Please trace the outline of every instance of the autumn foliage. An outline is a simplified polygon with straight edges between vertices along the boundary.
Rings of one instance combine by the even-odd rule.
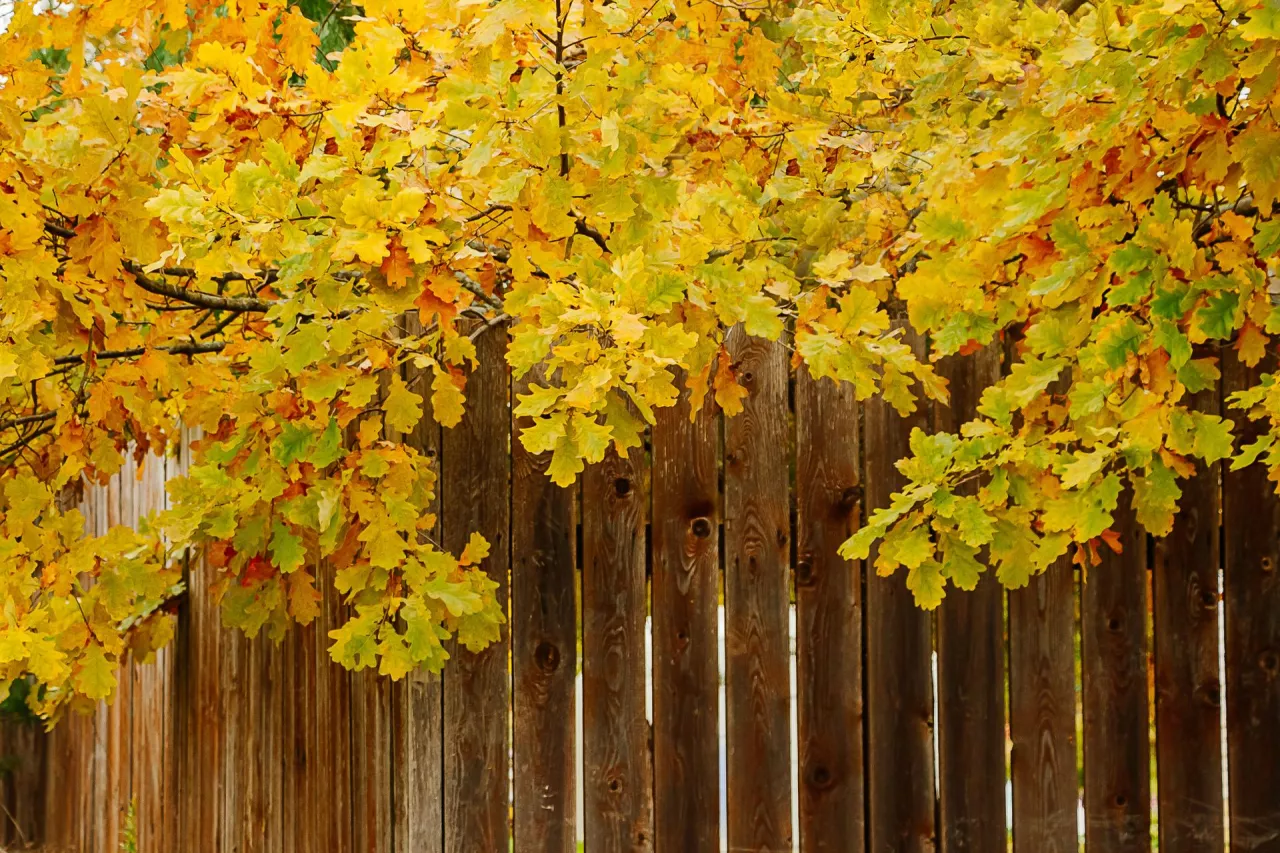
[[[1122,490],[1149,532],[1165,534],[1195,461],[1280,466],[1280,389],[1270,373],[1228,403],[1265,426],[1257,442],[1234,447],[1231,421],[1193,409],[1189,396],[1217,385],[1219,345],[1257,365],[1280,329],[1269,286],[1278,264],[1280,9],[1272,0],[1029,2],[606,0],[322,0],[15,2],[0,42],[0,679],[33,678],[32,706],[44,716],[112,694],[115,664],[128,646],[144,656],[172,634],[163,604],[181,589],[182,554],[198,552],[217,573],[227,623],[255,633],[313,619],[321,595],[342,594],[354,615],[331,635],[336,660],[398,677],[417,665],[440,669],[449,636],[477,649],[498,635],[500,618],[479,535],[458,555],[432,542],[435,473],[406,435],[426,416],[449,429],[466,417],[466,382],[481,334],[509,334],[512,375],[538,377],[515,402],[525,448],[549,455],[550,477],[566,486],[611,446],[628,449],[685,386],[733,416],[745,395],[723,343],[729,327],[788,343],[796,365],[907,410],[947,395],[945,384],[904,339],[903,318],[930,340],[930,358],[1002,346],[1009,368],[959,434],[913,434],[907,487],[842,549],[887,574],[899,569],[924,607],[989,570],[1013,587],[1073,548],[1105,541]],[[170,484],[170,508],[141,526],[87,539],[77,503],[84,487],[175,444],[185,428],[201,435],[188,475]],[[336,589],[318,589],[313,569],[321,558],[336,568]]]

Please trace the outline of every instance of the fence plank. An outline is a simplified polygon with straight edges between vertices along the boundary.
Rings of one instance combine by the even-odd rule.
[[[1009,591],[1011,776],[1013,789],[1013,853],[1064,853],[1078,850],[1074,662],[1074,571],[1069,557],[1062,557],[1041,574],[1031,578],[1026,587]]]
[[[1146,637],[1147,591],[1147,537],[1132,512],[1129,493],[1121,494],[1114,525],[1123,551],[1117,554],[1104,547],[1099,565],[1089,570],[1082,588],[1082,646],[1086,843],[1091,851],[1150,851],[1150,758]]]
[[[869,571],[866,581],[866,645],[869,812],[870,851],[931,851],[934,845],[935,815],[933,748],[933,702],[930,615],[916,606],[902,574],[883,578]],[[889,505],[891,494],[904,483],[893,463],[909,453],[908,439],[911,428],[928,426],[923,408],[903,419],[880,397],[868,402],[865,419],[866,500],[869,511]],[[907,340],[923,359],[923,339],[908,329]],[[874,566],[878,549],[873,548],[866,564]]]
[[[449,853],[507,853],[509,845],[508,796],[509,632],[504,624],[500,639],[480,653],[471,653],[455,642],[450,643],[451,660],[444,675],[444,798],[445,850]],[[507,338],[505,326],[497,326],[480,335],[476,343],[479,366],[467,377],[467,413],[459,425],[444,431],[442,466],[443,539],[446,550],[460,554],[472,532],[480,532],[490,543],[491,551],[482,568],[499,586],[495,595],[505,604],[508,592],[510,498],[509,473],[509,374],[505,361]]]
[[[724,421],[726,694],[728,843],[731,850],[778,851],[792,848],[790,797],[790,712],[788,602],[789,598],[790,514],[788,496],[788,375],[785,348],[780,344],[750,337],[738,326],[729,332],[727,344],[740,383],[747,391],[742,413]]]
[[[972,592],[950,588],[937,614],[939,794],[939,842],[943,853],[1000,851],[1007,847],[1005,732],[1005,657],[1004,590],[992,572],[986,572]],[[935,408],[936,428],[953,433],[974,416],[983,390],[1000,377],[1001,355],[999,348],[990,346],[970,356],[953,356],[941,362],[940,373],[950,382],[950,406]]]
[[[583,626],[584,826],[586,847],[596,853],[653,850],[652,779],[649,728],[645,715],[646,530],[648,499],[648,474],[643,448],[632,448],[624,458],[611,448],[603,462],[588,467],[583,480]]]
[[[443,844],[442,779],[443,743],[443,715],[441,678],[416,668],[391,687],[393,742],[393,772],[392,795],[393,848],[401,853],[440,853]],[[428,459],[438,478],[440,471],[441,429],[434,419],[429,395],[423,394],[424,415],[412,431],[404,437],[405,442]],[[425,370],[406,364],[404,379],[414,388],[430,380]],[[436,524],[429,534],[433,541],[440,542],[440,482],[437,478],[437,494],[429,511],[437,516]],[[404,334],[411,336],[421,334],[422,326],[416,313],[409,313],[403,320]]]
[[[360,851],[391,851],[393,847],[392,802],[392,706],[391,681],[370,669],[351,674],[351,781],[353,832],[352,849]]]
[[[373,668],[350,672],[351,755],[350,760],[351,775],[350,780],[352,820],[352,849],[360,851],[392,851],[394,842],[392,777],[394,743],[392,682]],[[382,439],[389,442],[407,443],[407,436],[383,423]],[[379,374],[379,397],[385,399],[392,377],[390,370]],[[349,441],[355,443],[355,421],[348,429]],[[399,324],[403,330],[406,319],[402,317]],[[350,615],[354,609],[349,607],[343,615]]]
[[[1170,536],[1156,540],[1153,578],[1159,842],[1161,853],[1196,853],[1224,849],[1220,714],[1221,702],[1218,619],[1220,544],[1220,465],[1207,466],[1199,462],[1195,476],[1181,483],[1183,494]],[[1212,414],[1221,413],[1220,389],[1216,386],[1193,397],[1194,408]]]
[[[518,848],[553,853],[571,853],[575,848],[575,797],[576,773],[575,678],[577,670],[576,607],[576,559],[577,515],[574,489],[554,485],[546,472],[551,454],[530,454],[517,437],[527,418],[513,426],[512,608],[514,749],[514,834]],[[515,394],[524,394],[531,384],[542,384],[540,371],[516,383]]]
[[[799,832],[803,852],[857,853],[865,848],[862,664],[862,564],[841,559],[836,550],[859,527],[862,495],[858,407],[851,384],[812,379],[803,367],[795,378],[797,550],[795,569],[799,765]]]
[[[1223,512],[1227,727],[1229,780],[1230,840],[1232,851],[1280,851],[1280,689],[1280,580],[1276,569],[1280,558],[1280,501],[1263,465],[1255,464],[1239,471],[1224,472]],[[1224,393],[1228,394],[1256,385],[1262,373],[1275,370],[1274,356],[1249,369],[1232,353],[1223,352]],[[1237,448],[1248,445],[1262,432],[1264,424],[1249,421],[1234,411]]]
[[[169,772],[169,719],[167,704],[171,677],[169,649],[160,649],[150,663],[133,666],[134,692],[132,775],[137,806],[137,849],[146,853],[160,853],[169,849],[165,823],[171,809],[166,801],[170,788],[165,782],[173,782]],[[162,510],[165,506],[164,484],[167,473],[167,460],[162,456],[148,456],[144,467],[140,510],[143,514]]]
[[[716,851],[720,849],[719,824],[717,614],[719,579],[719,499],[718,466],[719,417],[709,397],[693,421],[690,417],[689,391],[685,390],[675,406],[657,410],[652,435],[652,488],[653,702],[656,851]]]

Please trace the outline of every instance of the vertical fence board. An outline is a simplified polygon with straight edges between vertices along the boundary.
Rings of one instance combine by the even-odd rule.
[[[3,801],[5,809],[3,839],[15,850],[27,849],[31,845],[40,843],[45,837],[47,813],[44,808],[46,792],[51,785],[62,783],[65,777],[61,773],[70,768],[59,768],[60,773],[50,778],[46,773],[46,751],[49,741],[43,734],[38,723],[27,720],[6,721],[3,731],[3,758],[8,768],[3,777]]]
[[[190,664],[194,703],[185,731],[193,754],[187,766],[190,825],[189,834],[185,834],[196,851],[214,853],[218,850],[218,812],[224,782],[222,704],[220,700],[220,656],[218,652],[220,617],[209,586],[212,569],[205,567],[202,560],[194,556],[191,560],[185,611],[190,625]]]
[[[1276,567],[1280,559],[1280,500],[1263,464],[1255,464],[1239,471],[1224,472],[1223,517],[1227,727],[1231,850],[1236,851],[1280,851],[1280,707],[1280,581]],[[1233,353],[1223,352],[1224,391],[1228,394],[1256,385],[1261,374],[1276,369],[1273,356],[1253,368],[1246,367]],[[1263,424],[1246,420],[1236,412],[1236,446],[1245,447],[1261,433]]]
[[[862,665],[862,564],[841,559],[836,550],[859,527],[862,492],[857,402],[851,385],[830,380],[814,380],[803,367],[795,379],[797,548],[795,575],[797,622],[797,702],[799,757],[799,832],[803,852],[857,853],[865,848]]]
[[[507,853],[509,844],[508,817],[508,722],[510,686],[508,675],[509,632],[504,624],[500,639],[480,653],[471,653],[455,642],[450,643],[451,660],[444,674],[444,798],[445,850],[449,853]],[[460,424],[444,431],[442,466],[443,539],[446,550],[460,554],[472,532],[480,532],[492,548],[482,567],[499,585],[495,595],[505,605],[508,594],[510,496],[509,475],[509,372],[505,364],[506,328],[500,325],[484,332],[476,342],[479,365],[467,378],[467,412]]]
[[[717,613],[719,558],[718,414],[709,398],[692,421],[687,389],[674,407],[657,410],[653,434],[652,508],[653,520],[652,594],[653,598],[653,698],[655,818],[655,850],[660,851],[719,851],[719,823]]]
[[[1183,494],[1170,536],[1156,541],[1153,584],[1159,848],[1163,853],[1196,853],[1203,850],[1222,850],[1224,846],[1220,716],[1221,702],[1218,619],[1220,544],[1220,465],[1209,466],[1199,463],[1195,477],[1182,483]],[[1195,408],[1215,415],[1221,411],[1218,386],[1195,396]]]
[[[1013,853],[1061,853],[1078,850],[1074,662],[1074,571],[1069,557],[1062,557],[1041,574],[1031,578],[1026,587],[1009,591],[1011,776],[1013,788]]]
[[[390,681],[372,668],[351,675],[351,776],[353,831],[352,850],[388,853],[393,849],[391,808],[392,804],[392,698]]]
[[[1136,522],[1128,493],[1121,494],[1113,528],[1118,534],[1122,552],[1116,553],[1106,546],[1100,551],[1101,563],[1088,571],[1082,590],[1082,644],[1086,843],[1091,851],[1150,851],[1150,758],[1146,635],[1147,593],[1146,533]]]
[[[392,821],[393,825],[393,849],[400,853],[441,853],[443,841],[442,782],[443,718],[441,678],[417,668],[391,687],[393,739]],[[440,474],[441,429],[434,419],[429,395],[424,394],[424,414],[418,424],[403,440],[429,460],[436,475]],[[426,371],[407,364],[404,378],[412,387],[419,388],[430,379]],[[440,483],[437,479],[436,498],[430,511],[438,517],[430,535],[433,541],[440,542]],[[410,336],[422,333],[418,315],[411,313],[404,318],[404,332]]]
[[[321,849],[341,853],[352,850],[351,744],[351,674],[331,659],[329,632],[341,627],[348,617],[349,609],[334,588],[335,568],[324,563],[316,584],[322,595],[321,612],[315,623],[316,692],[313,698],[315,715],[313,743],[316,762],[309,772],[317,774],[315,790],[316,802],[314,816],[327,845]]]
[[[1005,652],[1004,591],[993,572],[986,572],[972,592],[949,588],[937,614],[939,797],[939,842],[943,853],[980,853],[1003,850],[1007,847],[1005,735]],[[955,433],[975,415],[982,391],[1000,377],[1001,351],[992,345],[968,357],[954,356],[943,361],[939,371],[950,382],[950,406],[936,408],[937,429]]]
[[[917,608],[902,573],[883,578],[869,570],[866,582],[866,628],[867,732],[869,849],[873,851],[930,851],[934,848],[935,822],[931,634],[929,613]],[[923,409],[903,419],[880,397],[868,402],[865,419],[865,468],[867,511],[888,506],[892,493],[904,483],[893,463],[909,453],[908,438],[911,428],[928,426]],[[924,351],[923,339],[909,330],[907,339],[922,359]],[[878,550],[873,548],[866,565],[874,566]]]
[[[724,421],[726,699],[728,754],[728,842],[730,849],[781,851],[792,848],[790,785],[790,711],[788,606],[789,600],[790,516],[788,496],[788,379],[785,349],[781,344],[748,337],[740,326],[729,332],[728,345],[739,383],[747,390],[742,412]]]
[[[575,848],[575,677],[577,669],[576,610],[576,524],[575,489],[556,486],[546,473],[551,455],[529,453],[518,439],[518,431],[529,422],[522,418],[512,426],[512,612],[514,736],[514,834],[518,848],[553,853],[571,853]],[[517,397],[532,384],[542,385],[538,372],[516,385]]]
[[[583,567],[582,600],[583,624],[584,826],[586,848],[596,853],[652,851],[652,777],[649,728],[645,715],[646,526],[648,501],[648,472],[643,448],[632,448],[624,458],[611,447],[604,461],[588,467],[583,480]]]
[[[309,717],[314,707],[315,629],[314,623],[305,627],[295,627],[285,639],[283,646],[283,706],[282,739],[286,746],[283,762],[282,796],[287,806],[282,817],[283,850],[287,853],[303,853],[314,848],[316,821],[312,812],[321,805],[312,798],[313,780],[310,773],[315,760],[310,734],[313,721]]]

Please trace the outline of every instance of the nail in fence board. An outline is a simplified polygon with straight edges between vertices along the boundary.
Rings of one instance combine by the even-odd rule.
[[[840,544],[857,530],[860,519],[862,489],[857,405],[852,386],[827,379],[815,380],[801,367],[795,378],[797,547],[795,570],[799,766],[799,825],[801,849],[807,853],[857,853],[865,849],[862,664],[862,563],[843,560],[836,552]]]
[[[694,420],[690,420],[689,393],[686,389],[675,406],[656,410],[652,438],[652,487],[653,703],[655,798],[655,849],[659,851],[719,851],[718,680],[717,600],[719,584],[719,523],[718,448],[720,419],[710,394]]]
[[[748,391],[740,414],[724,420],[726,695],[727,728],[728,843],[730,850],[790,850],[792,846],[790,787],[790,709],[788,605],[789,601],[790,515],[788,495],[788,375],[785,349],[782,344],[749,337],[740,326],[730,330],[727,343],[738,381]]]

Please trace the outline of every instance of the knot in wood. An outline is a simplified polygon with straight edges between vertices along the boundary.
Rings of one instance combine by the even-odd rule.
[[[558,649],[554,644],[547,641],[543,641],[538,644],[535,650],[535,660],[539,668],[547,672],[553,672],[558,668],[560,661],[560,654]]]

